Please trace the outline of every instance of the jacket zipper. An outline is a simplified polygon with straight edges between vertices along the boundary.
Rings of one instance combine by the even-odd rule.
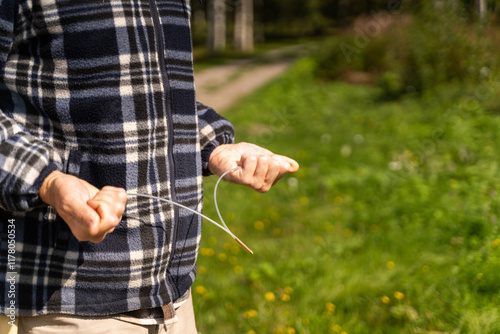
[[[162,36],[162,27],[160,22],[160,18],[157,6],[155,0],[149,0],[154,27],[154,30],[157,43],[157,50],[162,80],[165,92],[166,108],[167,112],[168,146],[168,158],[171,189],[171,199],[177,202],[175,186],[174,164],[173,157],[173,120],[171,104],[170,84],[165,61],[165,48]],[[174,212],[173,222],[172,250],[167,265],[167,269],[169,266],[174,253],[177,234],[178,216],[178,209],[175,205],[173,208]]]

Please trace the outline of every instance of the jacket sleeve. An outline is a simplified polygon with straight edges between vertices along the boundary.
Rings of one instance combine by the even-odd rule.
[[[218,114],[211,108],[197,102],[197,108],[199,123],[200,141],[203,173],[204,177],[211,174],[208,168],[208,164],[209,158],[213,150],[218,146],[222,144],[227,144],[234,143],[234,128],[230,122]]]
[[[38,194],[45,177],[55,170],[62,170],[61,160],[55,149],[43,141],[31,135],[12,118],[7,116],[0,108],[0,208],[9,211],[26,211],[43,204]],[[8,0],[0,0],[0,85],[4,85],[5,68],[6,62],[13,43],[13,33],[18,1]]]

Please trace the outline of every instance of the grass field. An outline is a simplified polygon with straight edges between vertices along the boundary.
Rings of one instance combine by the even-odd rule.
[[[237,185],[223,183],[218,192],[219,205],[226,221],[234,233],[255,251],[255,255],[249,255],[221,230],[206,221],[198,265],[198,276],[193,289],[198,329],[202,334],[237,333],[382,333],[500,333],[500,232],[498,218],[500,204],[499,185],[500,122],[499,114],[486,108],[496,103],[493,84],[485,83],[467,90],[445,87],[423,97],[411,96],[396,102],[380,101],[378,90],[364,86],[352,86],[342,83],[320,83],[311,76],[311,61],[301,60],[286,75],[258,92],[224,115],[236,125],[238,141],[250,141],[294,158],[301,164],[300,171],[285,178],[265,195]],[[216,218],[212,193],[216,177],[205,179],[205,214]]]

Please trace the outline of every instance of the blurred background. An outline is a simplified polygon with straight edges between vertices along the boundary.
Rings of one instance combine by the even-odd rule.
[[[498,0],[299,0],[191,0],[195,71],[198,100],[214,107],[235,125],[238,141],[249,141],[296,159],[302,167],[296,174],[286,176],[269,193],[261,194],[238,185],[221,183],[217,198],[224,219],[234,233],[255,252],[251,256],[221,230],[207,222],[204,226],[197,276],[193,291],[198,330],[203,334],[308,333],[500,333],[500,227],[498,219],[500,204],[500,87],[499,80],[500,29]],[[215,177],[205,178],[205,214],[216,219],[213,197]]]

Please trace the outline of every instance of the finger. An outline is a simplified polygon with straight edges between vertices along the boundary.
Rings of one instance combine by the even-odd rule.
[[[93,227],[89,232],[92,237],[91,241],[95,242],[94,240],[98,239],[102,240],[107,233],[112,230],[120,223],[121,219],[121,214],[116,214],[113,203],[105,201],[100,201],[92,199],[87,202],[89,206],[93,208],[100,216],[100,220],[98,225]]]
[[[88,241],[91,236],[88,234],[89,230],[94,229],[99,225],[100,218],[97,212],[83,203],[82,205],[76,206],[72,209],[71,214],[61,212],[60,214],[64,221],[66,221],[72,232],[75,237],[80,241]]]
[[[114,231],[115,228],[121,220],[126,207],[127,195],[125,190],[121,188],[117,188],[109,186],[105,186],[90,200],[86,203],[97,212],[100,217],[99,224],[91,229],[90,233],[92,237],[90,240],[94,242],[99,242],[103,240],[106,235]]]
[[[267,173],[268,173],[270,157],[266,155],[262,155],[258,157],[257,158],[257,165],[254,173],[252,183],[249,185],[256,190],[259,191],[265,186]]]
[[[98,200],[104,199],[111,202],[115,202],[126,203],[127,199],[127,194],[125,190],[126,189],[114,187],[109,186],[105,186],[92,198]]]
[[[260,190],[260,192],[265,192],[269,191],[272,186],[276,183],[281,176],[281,165],[278,160],[272,159],[269,164],[269,166],[263,187]]]
[[[257,157],[255,156],[242,156],[241,163],[242,161],[242,168],[238,174],[240,179],[235,181],[237,182],[245,185],[249,185],[252,183],[257,166]]]
[[[296,172],[299,168],[299,164],[294,160],[288,157],[280,155],[274,155],[275,158],[279,159],[281,165],[283,169],[287,172]]]
[[[290,158],[286,157],[285,157],[289,163],[290,164],[290,168],[289,168],[288,172],[293,173],[291,172],[295,172],[299,169],[299,165],[298,162]]]
[[[115,214],[119,217],[121,217],[126,208],[127,198],[127,194],[125,190],[121,188],[117,188],[108,186],[106,186],[99,191],[92,199],[98,201],[103,201],[112,204]]]

